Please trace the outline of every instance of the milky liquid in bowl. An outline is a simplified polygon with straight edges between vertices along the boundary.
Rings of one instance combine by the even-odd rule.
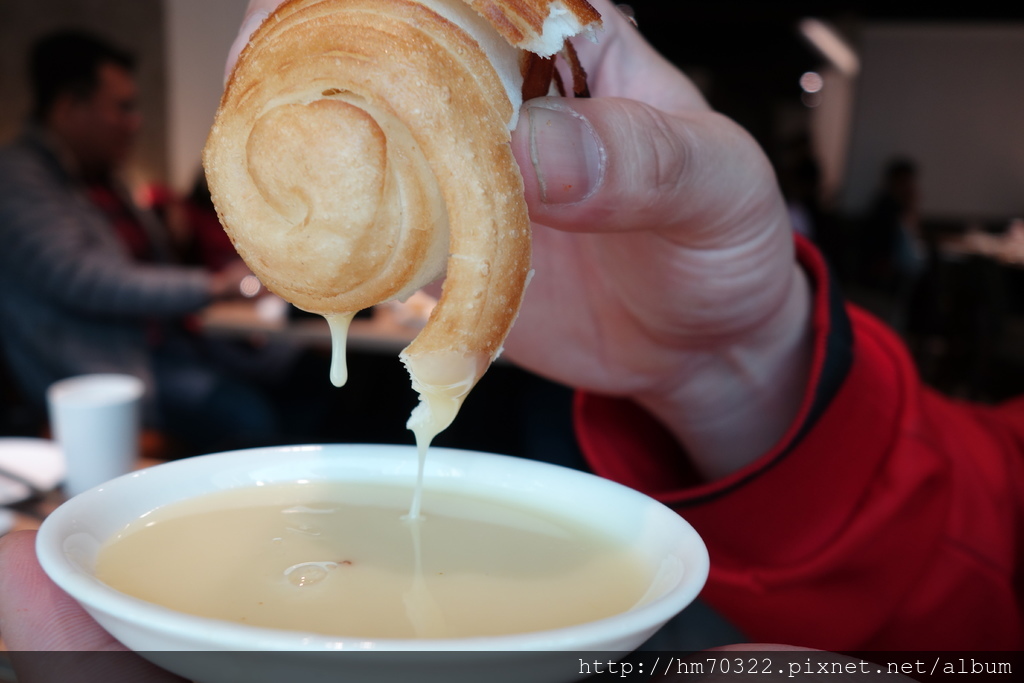
[[[367,638],[464,638],[556,629],[606,618],[637,606],[651,581],[655,568],[605,535],[570,520],[469,495],[428,489],[423,495],[421,515],[411,520],[406,513],[412,489],[401,486],[309,482],[245,488],[212,494],[162,508],[128,525],[99,551],[96,577],[124,593],[187,613],[254,626]]]
[[[514,682],[562,683],[579,677],[576,651],[600,651],[605,658],[635,649],[697,596],[709,572],[708,554],[696,531],[673,511],[641,493],[593,475],[544,463],[478,452],[432,448],[424,472],[425,494],[421,525],[402,524],[419,471],[415,446],[339,444],[263,448],[202,456],[164,464],[117,478],[69,500],[43,522],[36,544],[39,561],[48,575],[119,641],[159,665],[198,683],[278,683],[286,679],[309,683],[358,683],[417,680],[426,683]],[[640,561],[642,581],[620,598],[631,606],[603,618],[574,616],[570,625],[546,628],[535,623],[525,632],[508,633],[509,625],[496,617],[514,602],[499,594],[477,602],[491,625],[504,623],[504,635],[488,631],[449,637],[365,637],[333,634],[350,628],[331,625],[322,632],[311,630],[313,606],[300,628],[271,627],[188,613],[175,597],[171,607],[116,589],[98,577],[105,553],[127,529],[174,516],[171,511],[212,504],[259,489],[284,492],[297,487],[310,496],[300,501],[291,494],[270,503],[281,506],[274,515],[292,516],[293,535],[318,531],[321,506],[337,506],[339,490],[346,505],[385,508],[386,533],[398,544],[392,555],[370,557],[353,544],[344,552],[303,552],[283,558],[260,579],[289,595],[307,596],[330,577],[344,578],[366,564],[385,574],[403,562],[405,573],[388,610],[411,631],[431,623],[433,605],[444,601],[441,584],[427,584],[428,572],[446,572],[431,549],[439,520],[447,515],[464,520],[456,533],[477,535],[458,546],[479,574],[506,572],[513,563],[501,560],[508,544],[498,542],[487,552],[491,527],[535,532],[541,543],[568,553],[578,530],[597,539],[599,563],[618,557]],[[225,585],[252,580],[250,568],[237,569],[211,554],[219,543],[203,548],[153,549],[151,560],[174,576],[194,556],[201,559],[197,571],[222,571]],[[572,574],[592,565],[594,553],[568,554],[557,569]],[[573,591],[558,589],[549,611],[572,613],[561,600]],[[337,612],[328,600],[314,599],[315,607]],[[227,536],[263,536],[246,526],[246,532],[227,532]],[[130,574],[147,573],[132,559]],[[459,621],[446,614],[444,629]],[[592,600],[604,589],[587,589]],[[487,554],[500,561],[486,567]],[[471,555],[483,548],[483,559]],[[470,572],[457,580],[469,582]]]

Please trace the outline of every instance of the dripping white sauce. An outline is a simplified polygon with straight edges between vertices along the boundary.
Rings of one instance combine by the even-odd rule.
[[[408,518],[414,521],[420,518],[424,474],[427,451],[434,438],[451,424],[458,412],[465,396],[472,386],[472,377],[467,383],[465,390],[458,394],[447,393],[441,388],[421,385],[413,376],[413,387],[419,392],[420,402],[414,409],[407,423],[407,427],[413,432],[417,445],[418,461],[417,478]]]
[[[341,387],[346,384],[348,377],[346,354],[346,348],[348,331],[356,313],[352,312],[325,316],[331,332],[332,344],[332,350],[330,372],[330,380],[334,386]]]
[[[433,439],[453,422],[466,396],[489,361],[486,357],[464,356],[454,353],[438,353],[426,358],[411,359],[402,354],[402,359],[410,374],[413,388],[419,395],[419,404],[414,408],[406,426],[413,432],[417,444],[418,462],[416,482],[407,520],[414,524],[420,517],[426,454]],[[346,341],[354,313],[326,315],[332,338],[331,381],[337,387],[343,386],[347,380]]]

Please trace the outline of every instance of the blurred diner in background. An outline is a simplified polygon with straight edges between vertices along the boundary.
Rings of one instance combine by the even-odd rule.
[[[433,302],[427,295],[362,313],[353,324],[347,387],[329,386],[330,338],[324,321],[285,304],[255,282],[218,228],[198,160],[223,84],[223,65],[248,0],[98,0],[8,0],[0,3],[0,144],[0,437],[49,435],[44,390],[58,379],[89,372],[128,372],[148,382],[143,455],[157,461],[232,447],[301,442],[413,442],[404,422],[416,399],[396,354],[421,328]],[[744,126],[769,155],[796,229],[820,248],[846,297],[891,325],[906,341],[925,383],[950,396],[991,404],[1024,392],[1024,128],[1019,124],[1020,93],[1024,91],[1024,9],[940,8],[900,2],[750,2],[635,0],[631,2],[641,33],[695,82],[712,107]],[[524,456],[585,468],[573,434],[571,389],[502,361],[484,377],[454,424],[434,444]]]
[[[58,380],[81,374],[118,372],[134,375],[146,384],[143,413],[146,426],[166,432],[193,452],[279,436],[276,416],[261,390],[208,357],[201,338],[189,330],[189,316],[214,301],[242,297],[241,285],[249,270],[236,258],[216,270],[184,265],[175,256],[180,240],[154,213],[137,206],[120,176],[141,125],[133,54],[81,30],[63,30],[43,35],[30,47],[29,76],[32,99],[31,115],[18,137],[0,151],[0,240],[5,246],[0,257],[0,314],[5,324],[1,343],[7,369],[28,403],[42,413],[47,388]]]

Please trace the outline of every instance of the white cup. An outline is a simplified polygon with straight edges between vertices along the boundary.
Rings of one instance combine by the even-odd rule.
[[[138,457],[140,437],[140,403],[145,390],[143,382],[135,376],[118,374],[92,374],[69,378],[55,383],[48,389],[47,396],[51,426],[56,441],[63,451],[66,461],[65,494],[74,496],[104,482],[131,471]]]

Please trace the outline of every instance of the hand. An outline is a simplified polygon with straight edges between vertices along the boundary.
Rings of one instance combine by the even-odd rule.
[[[795,260],[787,213],[771,167],[757,144],[738,125],[711,111],[692,83],[656,53],[607,0],[592,0],[606,22],[597,44],[577,39],[576,45],[589,74],[593,99],[542,98],[527,103],[512,145],[523,172],[534,231],[534,275],[520,316],[506,345],[508,357],[543,375],[573,386],[635,399],[669,427],[708,477],[720,476],[749,463],[779,439],[798,411],[810,362],[809,287]]]
[[[16,532],[0,537],[0,632],[16,669],[19,681],[30,683],[73,680],[82,683],[117,681],[142,681],[154,683],[170,683],[184,680],[162,670],[138,656],[126,653],[125,647],[108,634],[71,598],[50,581],[39,565],[34,550],[36,532]],[[60,651],[64,654],[40,656],[31,651]],[[125,653],[114,656],[92,656],[89,652]]]
[[[635,399],[668,426],[708,478],[722,476],[749,463],[780,438],[796,414],[803,396],[810,360],[810,296],[807,281],[796,264],[787,213],[771,167],[757,144],[736,124],[714,112],[685,76],[655,52],[608,0],[592,0],[606,22],[597,44],[581,39],[574,41],[589,74],[593,99],[540,98],[526,104],[512,144],[523,174],[534,231],[534,278],[527,292],[524,308],[506,344],[507,357],[540,374],[572,386]],[[253,0],[227,63],[230,70],[250,35],[279,1]]]
[[[235,259],[220,270],[211,274],[209,292],[211,298],[216,300],[227,299],[249,298],[259,292],[259,290],[249,293],[243,290],[243,281],[254,275],[241,259]]]

